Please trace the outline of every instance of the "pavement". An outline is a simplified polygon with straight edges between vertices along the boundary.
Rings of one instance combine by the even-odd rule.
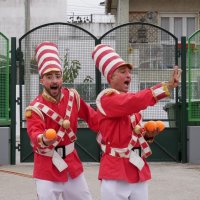
[[[152,180],[149,181],[149,200],[200,200],[200,164],[188,164],[159,162],[151,162],[149,163],[152,173]],[[32,177],[33,163],[18,163],[15,165],[0,165],[0,200],[36,200],[36,188],[34,180]],[[94,200],[100,200],[100,183],[97,178],[98,174],[99,163],[83,163],[86,177],[88,184]]]

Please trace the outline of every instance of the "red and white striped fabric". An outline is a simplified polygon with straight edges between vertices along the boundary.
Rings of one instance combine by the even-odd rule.
[[[58,114],[53,110],[47,106],[39,102],[37,102],[32,106],[37,109],[38,109],[48,116],[52,118],[51,119],[58,123],[60,126],[60,128],[57,133],[57,139],[52,145],[45,147],[41,147],[37,149],[36,148],[36,152],[40,153],[40,154],[48,156],[52,156],[53,155],[53,151],[52,151],[59,143],[65,134],[67,134],[69,138],[72,143],[76,140],[76,136],[72,129],[70,127],[67,129],[66,130],[63,126],[63,121],[67,119],[68,121],[70,118],[72,109],[74,98],[74,92],[70,90],[69,97],[68,106],[67,104],[66,114],[64,119]]]
[[[46,73],[52,71],[62,71],[62,69],[61,62],[60,62],[58,49],[56,44],[52,42],[47,41],[40,43],[36,48],[36,60],[38,64],[38,68],[39,74],[41,77]]]
[[[144,157],[146,158],[152,154],[152,152],[147,142],[144,138],[143,136],[144,132],[144,129],[141,127],[142,117],[140,113],[138,113],[130,116],[130,120],[132,125],[133,131],[132,136],[127,148],[122,148],[124,149],[118,148],[107,147],[105,144],[102,143],[102,137],[100,133],[97,136],[97,141],[101,147],[102,151],[113,156],[122,157],[129,157],[130,155],[131,150],[135,147],[138,141],[142,150],[142,157]],[[99,110],[103,115],[107,115],[106,114],[101,105],[101,97],[108,93],[114,93],[118,94],[119,92],[116,90],[111,88],[107,88],[100,93],[97,98],[96,103]],[[135,129],[136,125],[139,125],[141,128],[139,133],[136,133]]]
[[[108,46],[104,44],[100,44],[96,46],[92,54],[92,57],[94,61],[96,66],[106,79],[109,81],[110,76],[115,70],[121,66],[126,65],[131,68],[132,68],[132,66],[131,64],[127,64],[115,51],[114,49],[109,46]]]
[[[159,83],[152,87],[151,88],[151,89],[156,100],[157,101],[169,96],[170,96],[170,93],[167,87],[166,83],[162,82],[163,83]]]
[[[135,133],[134,129],[132,135],[132,136],[127,148],[114,148],[110,146],[103,143],[102,136],[100,132],[97,136],[97,141],[99,144],[103,152],[112,156],[116,157],[129,158],[129,162],[130,162],[134,165],[140,170],[143,168],[144,164],[144,162],[142,158],[146,158],[152,154],[152,152],[148,144],[144,138],[143,135],[143,130],[142,128],[140,133]],[[141,119],[141,115],[139,114],[133,114],[130,118],[133,128],[133,130],[135,126],[140,124],[140,122],[136,123],[136,118],[139,118],[139,120]],[[137,154],[135,149],[137,148],[136,146],[137,142],[139,142],[141,150],[142,155],[141,156],[139,155],[135,157],[135,153]]]
[[[134,128],[135,126],[140,124],[140,122],[138,123],[136,123],[136,115],[141,118],[140,114],[138,114],[140,115],[134,114],[130,116],[131,123],[133,127],[133,133],[130,141],[127,148],[113,148],[109,146],[109,147],[102,143],[102,137],[100,132],[97,136],[97,141],[98,143],[101,147],[102,151],[113,156],[120,157],[124,157],[128,158],[130,156],[130,152],[136,145],[138,141],[142,150],[142,157],[144,157],[146,158],[152,154],[152,152],[148,144],[144,138],[143,135],[143,131],[145,131],[145,130],[141,128],[141,132],[139,133],[135,133]]]
[[[142,149],[142,157],[145,157],[146,158],[152,154],[152,152],[147,142],[144,138],[143,135],[145,130],[142,128],[141,128],[139,133],[135,133],[135,130],[134,132],[133,130],[133,134],[128,148],[130,149],[134,147],[137,141],[139,141],[140,146]],[[142,120],[141,115],[134,114],[130,116],[131,121],[133,129],[134,130],[134,128],[137,126],[135,125],[140,125],[140,121]],[[136,119],[134,118],[138,117],[139,119],[139,123],[136,123]]]
[[[47,106],[39,102],[37,102],[32,106],[38,108],[40,110],[45,114],[51,118],[60,125],[60,128],[58,132],[57,133],[57,141],[53,143],[52,147],[53,146],[57,146],[58,144],[65,134],[65,132],[68,136],[71,142],[74,142],[76,140],[76,136],[72,129],[70,127],[67,129],[66,130],[63,126],[63,121],[65,120],[69,120],[70,118],[71,113],[73,104],[74,96],[74,94],[71,90],[69,94],[69,99],[66,111],[66,114],[64,119],[60,116],[53,110],[51,109]],[[47,147],[50,148],[51,148],[51,146]]]

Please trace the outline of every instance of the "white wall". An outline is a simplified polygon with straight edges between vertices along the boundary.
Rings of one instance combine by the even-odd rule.
[[[23,35],[25,34],[25,6],[24,1],[26,0],[0,0],[0,32],[2,32],[7,38],[14,37],[20,38]],[[30,0],[30,27],[31,29],[40,25],[53,22],[66,22],[66,13],[67,1],[65,0]]]
[[[66,18],[67,18],[66,14],[67,6],[67,1],[65,0],[32,0],[31,3],[31,28],[33,28],[39,25],[46,24],[44,23],[59,22],[66,22]]]
[[[81,24],[80,26],[88,31],[94,35],[98,38],[108,31],[112,29],[114,25],[114,23],[90,23],[86,24]]]
[[[1,32],[7,37],[17,36],[21,36],[24,32],[24,20],[25,22],[24,16],[25,16],[24,12],[23,1],[17,0],[10,1],[8,0],[3,0],[5,1],[0,1],[0,32]]]

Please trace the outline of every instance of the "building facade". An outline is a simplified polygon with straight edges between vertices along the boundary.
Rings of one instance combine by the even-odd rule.
[[[200,1],[196,0],[167,0],[169,1],[161,0],[147,0],[149,1],[141,0],[106,0],[106,12],[115,15],[117,25],[129,22],[145,22],[157,25],[169,31],[176,36],[180,40],[181,36],[190,36],[195,31],[199,29],[200,25],[200,13],[199,15],[200,9]]]

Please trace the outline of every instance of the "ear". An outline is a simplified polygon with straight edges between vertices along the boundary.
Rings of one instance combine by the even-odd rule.
[[[43,86],[43,78],[40,78],[40,82]]]
[[[111,81],[113,77],[113,74],[114,73],[108,75],[108,81],[110,84],[110,80]]]

